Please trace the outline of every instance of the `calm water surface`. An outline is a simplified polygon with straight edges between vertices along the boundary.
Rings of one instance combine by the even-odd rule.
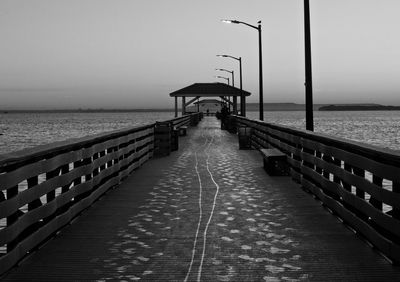
[[[316,111],[314,114],[314,131],[317,132],[378,146],[384,148],[390,148],[396,150],[400,150],[400,111]],[[300,111],[284,112],[264,112],[264,120],[267,122],[281,124],[301,129],[305,129],[305,113]],[[259,116],[258,112],[249,112],[247,117],[258,119]]]
[[[145,112],[141,113],[129,112],[121,113],[18,113],[0,114],[0,154],[48,143],[104,132],[161,121],[173,118],[173,112]],[[382,147],[400,150],[400,111],[339,112],[316,112],[314,113],[315,131],[320,132]],[[279,111],[277,112],[264,112],[265,121],[303,129],[305,128],[304,112],[298,111]],[[248,118],[258,118],[258,112],[248,112]]]
[[[74,138],[135,126],[139,126],[157,121],[161,121],[173,118],[174,113],[170,112],[119,112],[117,113],[16,113],[0,114],[0,145],[0,154],[6,153],[43,144]]]

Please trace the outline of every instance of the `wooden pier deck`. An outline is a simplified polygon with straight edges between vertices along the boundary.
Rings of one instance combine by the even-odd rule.
[[[190,128],[187,136],[179,138],[179,150],[166,157],[152,159],[135,172],[118,187],[110,191],[54,238],[2,277],[3,281],[107,281],[329,281],[400,281],[400,268],[392,265],[374,249],[343,224],[316,200],[288,177],[272,177],[267,175],[262,167],[262,158],[256,150],[239,150],[236,136],[220,129],[219,122],[213,117],[206,117],[197,128]]]

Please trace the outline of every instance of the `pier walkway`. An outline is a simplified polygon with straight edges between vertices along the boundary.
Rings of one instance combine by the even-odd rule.
[[[179,139],[179,150],[166,157],[152,159],[126,179],[122,185],[110,191],[54,238],[6,274],[3,281],[80,281],[84,280],[107,281],[284,281],[400,281],[400,268],[393,266],[376,251],[343,224],[316,200],[288,177],[272,177],[267,175],[262,167],[262,158],[256,150],[239,150],[236,136],[220,129],[219,122],[213,117],[205,117],[197,128],[190,128],[187,136]]]

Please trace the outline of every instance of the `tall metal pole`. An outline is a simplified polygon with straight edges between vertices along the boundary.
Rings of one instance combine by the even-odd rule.
[[[258,22],[259,43],[259,117],[260,115],[259,119],[263,121],[264,119],[263,100],[263,81],[262,62],[262,48],[261,29],[261,21]]]
[[[245,95],[243,94],[242,85],[242,62],[241,57],[239,57],[240,73],[240,89],[241,93],[240,102],[240,108],[241,114],[244,118],[246,115],[245,99]]]
[[[306,112],[306,129],[314,132],[313,111],[313,104],[312,73],[311,50],[311,46],[310,23],[310,17],[309,0],[304,0],[304,22],[305,36],[304,34],[305,40],[305,90]]]

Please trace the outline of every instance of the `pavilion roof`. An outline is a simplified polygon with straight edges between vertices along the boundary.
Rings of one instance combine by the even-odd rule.
[[[230,96],[240,96],[242,91],[238,88],[226,84],[224,83],[216,82],[214,83],[196,83],[170,93],[170,97],[195,97],[199,96],[204,97],[209,97]],[[250,97],[251,93],[243,90],[244,95]]]

